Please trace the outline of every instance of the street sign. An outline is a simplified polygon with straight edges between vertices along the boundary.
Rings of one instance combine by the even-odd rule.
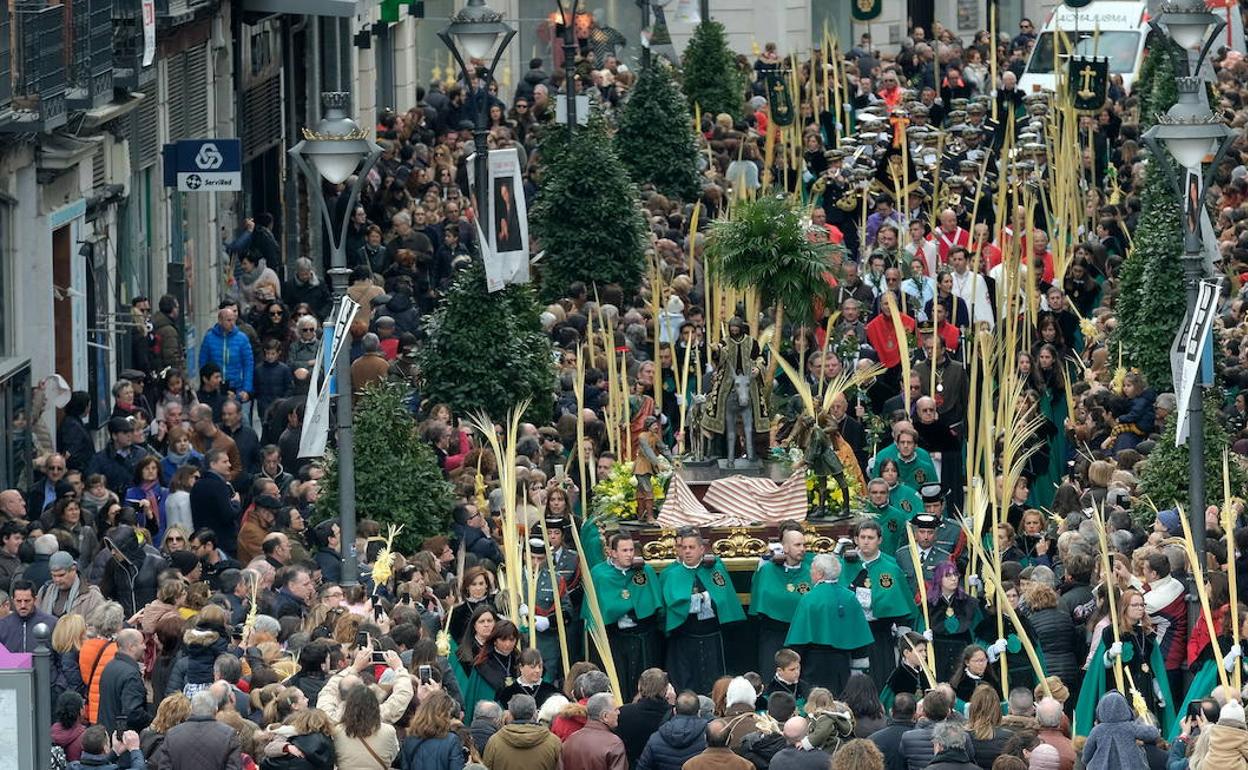
[[[241,141],[237,139],[199,139],[195,140],[180,140],[163,148],[165,186],[175,187],[184,192],[215,192],[242,191]]]

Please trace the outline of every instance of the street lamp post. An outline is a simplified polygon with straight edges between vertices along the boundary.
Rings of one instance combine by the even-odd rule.
[[[345,247],[350,218],[368,174],[381,155],[381,148],[369,140],[366,131],[347,115],[350,93],[327,92],[322,94],[323,115],[315,129],[303,129],[303,139],[287,152],[308,181],[310,193],[315,197],[331,243],[330,279],[335,298],[339,303],[345,298],[351,270],[347,267]],[[339,504],[340,550],[342,557],[342,586],[355,586],[359,579],[358,558],[355,548],[356,533],[353,428],[353,399],[349,354],[338,355],[335,371],[337,394],[337,460],[339,472]],[[321,185],[322,179],[336,185],[350,181],[347,205],[341,211],[341,219],[336,221],[325,200]]]
[[[577,122],[576,90],[575,86],[576,66],[575,58],[577,52],[576,29],[576,22],[580,0],[569,0],[570,4],[569,8],[565,11],[563,0],[556,0],[563,26],[563,42],[565,82],[565,88],[567,107],[566,113],[569,137],[574,135]]]
[[[1151,151],[1151,162],[1157,162],[1177,195],[1183,198],[1184,271],[1188,322],[1195,316],[1201,282],[1205,275],[1202,225],[1205,191],[1230,145],[1230,129],[1209,108],[1206,98],[1206,80],[1200,75],[1203,62],[1214,41],[1225,26],[1225,21],[1207,10],[1203,0],[1181,0],[1161,5],[1161,13],[1150,22],[1151,26],[1184,51],[1185,56],[1176,62],[1178,102],[1165,114],[1156,116],[1157,122],[1143,136]],[[1189,515],[1195,553],[1204,553],[1206,536],[1205,506],[1203,395],[1196,386],[1186,407],[1188,415],[1189,475]],[[1212,156],[1212,162],[1205,168],[1205,160]]]
[[[488,184],[488,136],[489,84],[493,79],[495,69],[505,49],[515,34],[515,30],[503,20],[502,14],[486,5],[484,0],[469,0],[463,9],[452,17],[449,24],[437,34],[459,64],[464,81],[476,101],[476,120],[474,128],[474,175],[476,214],[482,236],[488,232],[490,192],[486,188]],[[476,73],[468,67],[473,60],[491,63],[480,70],[479,85],[473,90]],[[480,243],[479,252],[484,258],[485,244]]]

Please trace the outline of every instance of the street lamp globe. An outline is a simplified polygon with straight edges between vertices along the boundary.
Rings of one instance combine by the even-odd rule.
[[[1217,155],[1222,145],[1230,135],[1230,130],[1217,114],[1211,112],[1203,99],[1204,81],[1198,77],[1184,77],[1176,79],[1179,100],[1164,114],[1157,116],[1157,123],[1144,134],[1146,141],[1161,144],[1182,169],[1199,169],[1207,157]]]
[[[451,18],[451,22],[440,34],[444,41],[449,37],[454,39],[455,45],[459,52],[470,60],[489,61],[496,48],[499,39],[514,33],[510,25],[503,21],[503,15],[485,4],[485,0],[468,0],[467,4]]]
[[[1197,56],[1195,66],[1199,65],[1213,40],[1225,26],[1225,20],[1209,11],[1203,0],[1172,0],[1161,5],[1159,14],[1151,23],[1186,51]]]
[[[314,129],[303,128],[303,139],[289,151],[311,162],[321,177],[332,184],[339,184],[347,180],[358,168],[362,160],[368,157],[375,147],[367,138],[367,132],[345,113],[350,95],[344,92],[328,92],[322,94],[323,116]]]

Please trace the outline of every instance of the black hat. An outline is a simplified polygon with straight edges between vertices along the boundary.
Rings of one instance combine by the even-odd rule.
[[[134,423],[132,418],[128,417],[111,417],[108,422],[108,429],[110,434],[114,434],[130,432],[134,429]]]
[[[282,502],[277,498],[271,495],[258,495],[254,500],[254,506],[274,510],[279,510],[282,506]]]
[[[188,550],[179,550],[172,553],[169,557],[171,566],[179,571],[184,577],[189,576],[200,563],[198,557],[192,552]]]
[[[943,502],[945,496],[945,492],[941,484],[937,483],[930,483],[924,485],[918,490],[924,504],[928,503]]]
[[[935,516],[930,514],[923,513],[915,516],[912,520],[913,525],[915,529],[934,530],[938,529],[940,525],[939,519]]]
[[[146,375],[141,371],[133,368],[122,370],[119,375],[119,378],[134,383],[143,383],[146,379]]]
[[[554,529],[566,529],[569,525],[568,519],[564,517],[559,517],[549,516],[544,519],[544,525],[547,530]]]
[[[541,538],[534,537],[529,539],[529,548],[531,553],[535,555],[544,555],[546,551],[545,541]]]

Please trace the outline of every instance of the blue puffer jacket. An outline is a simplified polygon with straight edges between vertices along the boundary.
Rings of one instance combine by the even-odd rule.
[[[707,721],[697,716],[678,714],[660,726],[648,741],[637,763],[637,770],[679,770],[686,761],[706,750],[705,730]]]
[[[251,344],[246,335],[236,327],[226,336],[219,324],[214,324],[202,338],[199,362],[201,368],[210,361],[220,365],[227,388],[237,391],[253,392],[254,359]]]
[[[463,744],[455,733],[437,738],[408,737],[402,745],[400,755],[400,767],[404,770],[462,770],[465,764],[464,759]]]

